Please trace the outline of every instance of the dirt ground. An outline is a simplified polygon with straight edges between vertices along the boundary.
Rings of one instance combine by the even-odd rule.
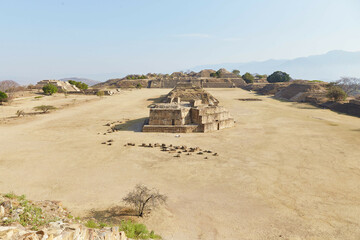
[[[60,200],[76,215],[84,216],[92,209],[101,211],[122,204],[121,200],[138,182],[156,188],[168,196],[168,204],[143,220],[149,227],[168,239],[360,239],[360,118],[339,114],[305,104],[278,101],[267,96],[261,96],[239,89],[213,89],[209,90],[230,112],[236,121],[235,127],[211,133],[182,134],[178,139],[174,134],[139,132],[143,119],[148,116],[148,106],[156,98],[170,91],[169,89],[142,89],[123,92],[117,95],[83,103],[48,114],[44,114],[0,125],[0,192],[14,192],[35,200]],[[155,148],[125,147],[126,142],[143,143],[161,143],[194,146],[217,152],[220,156],[183,155],[179,158]],[[120,131],[104,135],[108,128],[105,124],[114,121],[130,121]],[[264,101],[239,101],[238,98],[259,98]],[[27,108],[33,101],[24,101],[20,107]],[[0,106],[1,119],[7,111],[4,106]],[[111,139],[115,140],[111,146],[100,144]]]

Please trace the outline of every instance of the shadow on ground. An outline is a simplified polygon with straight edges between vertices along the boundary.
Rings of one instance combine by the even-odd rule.
[[[161,103],[165,100],[166,96],[167,95],[161,95],[160,97],[154,98],[150,98],[146,100],[148,101],[152,101],[152,103]]]
[[[117,224],[121,222],[121,220],[124,220],[136,218],[136,211],[126,207],[117,206],[102,210],[92,210],[88,213],[86,218],[90,218],[88,219],[94,218],[99,222],[103,222]]]
[[[154,106],[154,104],[159,103],[163,103],[166,97],[166,95],[162,95],[159,97],[155,98],[151,98],[147,99],[147,101],[151,101],[151,103],[146,107],[150,108]]]
[[[142,132],[142,128],[145,122],[148,118],[147,117],[136,119],[126,121],[125,123],[118,124],[111,128],[114,129],[116,131],[129,131],[138,132]]]

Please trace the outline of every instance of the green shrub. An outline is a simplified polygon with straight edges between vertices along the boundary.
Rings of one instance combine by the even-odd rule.
[[[93,220],[88,220],[85,224],[86,227],[91,228],[98,228],[98,224]]]
[[[347,96],[347,95],[343,89],[341,87],[337,86],[331,86],[328,90],[327,95],[326,95],[329,99],[337,102],[339,101],[346,100]]]
[[[141,83],[138,83],[136,86],[137,89],[141,89],[142,87]]]
[[[267,75],[266,74],[260,75],[262,74],[256,74],[255,76],[260,79],[265,78],[267,78]]]
[[[310,80],[307,82],[316,83],[324,83],[324,81],[318,80]]]
[[[43,87],[42,89],[45,94],[50,95],[54,94],[54,93],[58,92],[58,88],[55,86],[51,84],[48,84],[44,86]]]
[[[39,105],[41,106],[37,106],[33,108],[35,111],[42,111],[44,113],[48,112],[48,111],[57,109],[57,108],[51,105]]]
[[[220,78],[221,76],[220,77],[221,73],[220,69],[214,73],[210,73],[210,77]]]
[[[0,92],[0,103],[3,102],[5,102],[7,100],[8,96],[7,94],[1,91]]]
[[[248,73],[246,73],[243,75],[242,76],[243,80],[247,83],[253,83],[254,81],[254,76],[251,74],[247,72]]]
[[[8,193],[4,195],[6,198],[14,199],[18,197],[12,192],[10,193]]]
[[[121,225],[120,223],[119,229],[120,231],[124,231],[126,235],[128,238],[139,239],[150,239],[148,238],[157,239],[161,239],[161,236],[158,235],[154,233],[154,231],[149,232],[149,231],[145,225],[143,224],[135,223],[129,220],[127,221],[122,220]]]
[[[99,91],[95,94],[100,97],[103,97],[104,95],[104,91],[100,91],[102,90]]]
[[[267,77],[267,81],[270,83],[283,82],[287,82],[291,80],[290,75],[286,73],[281,71],[277,71]]]

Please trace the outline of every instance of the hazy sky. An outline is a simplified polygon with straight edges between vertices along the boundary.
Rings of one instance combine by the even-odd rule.
[[[21,82],[37,81],[43,79],[79,76],[101,80],[105,77],[116,77],[123,73],[168,72],[187,69],[199,65],[228,62],[246,62],[256,60],[291,58],[319,54],[336,49],[351,51],[360,51],[360,0],[198,0],[47,0],[0,0],[0,80],[11,79]]]

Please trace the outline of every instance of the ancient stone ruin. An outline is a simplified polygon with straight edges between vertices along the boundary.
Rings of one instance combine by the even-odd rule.
[[[38,82],[36,86],[39,88],[41,88],[46,85],[49,84],[56,86],[60,92],[70,92],[68,93],[75,92],[80,92],[81,90],[74,85],[73,85],[68,82],[66,82],[58,80],[43,80],[39,82]]]
[[[150,109],[150,115],[148,120],[143,127],[143,132],[159,132],[178,133],[201,132],[210,132],[234,126],[234,120],[229,113],[224,107],[218,105],[219,101],[210,94],[200,87],[196,87],[190,83],[179,83],[167,96],[165,101],[166,103],[155,104]]]

